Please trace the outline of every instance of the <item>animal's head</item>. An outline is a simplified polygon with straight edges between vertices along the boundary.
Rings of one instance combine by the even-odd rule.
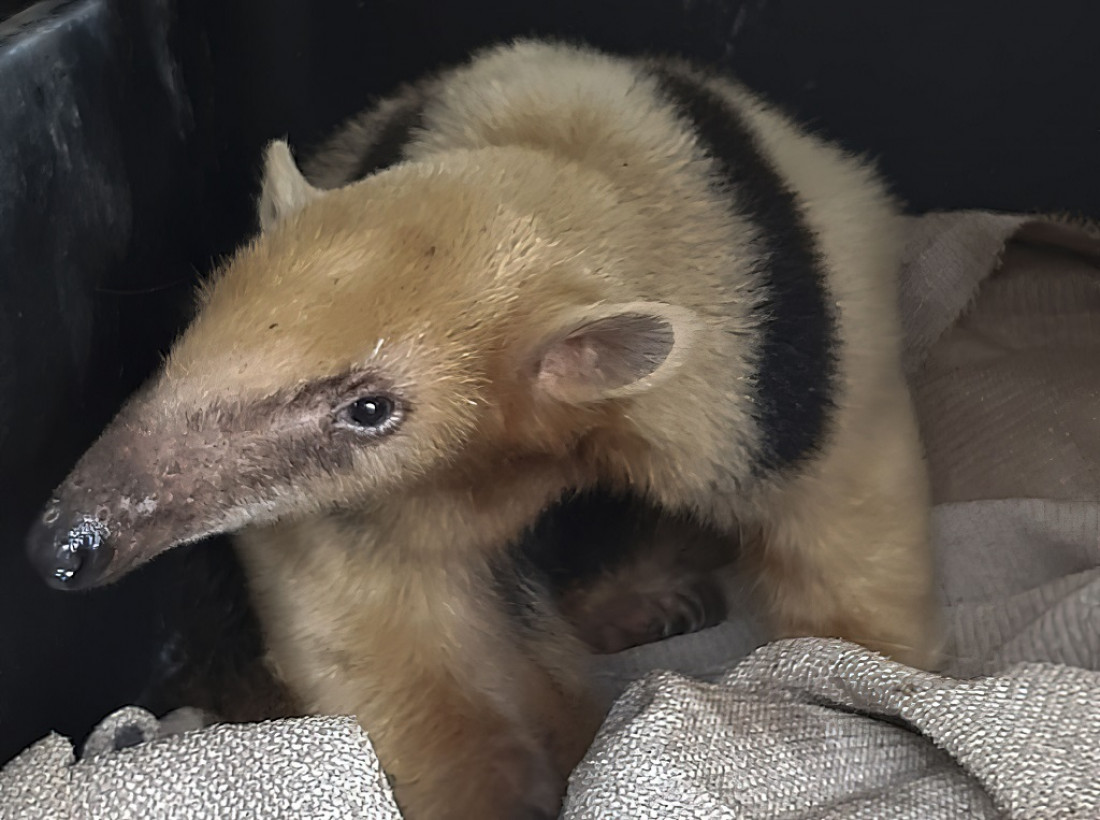
[[[617,299],[609,278],[591,269],[583,253],[556,238],[495,182],[510,174],[527,197],[547,196],[562,183],[527,157],[502,155],[488,166],[476,153],[437,164],[407,164],[341,189],[323,192],[311,186],[297,168],[284,142],[269,147],[260,212],[262,231],[203,290],[196,318],[175,345],[161,372],[129,402],[56,492],[29,536],[30,557],[48,582],[65,589],[108,583],[172,546],[246,526],[347,505],[371,506],[397,494],[492,474],[492,464],[520,456],[564,454],[620,400],[643,393],[677,367],[692,333],[687,312],[662,304]]]

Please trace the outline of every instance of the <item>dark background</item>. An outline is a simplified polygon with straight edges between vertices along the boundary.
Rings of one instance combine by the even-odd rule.
[[[305,148],[371,97],[431,67],[460,59],[471,47],[521,33],[566,35],[616,50],[675,52],[727,67],[829,136],[873,155],[914,211],[951,208],[1066,211],[1100,217],[1100,4],[1090,0],[927,2],[638,0],[470,0],[71,0],[37,4],[0,27],[0,764],[52,728],[77,738],[112,708],[142,698],[152,674],[170,659],[171,642],[198,606],[211,566],[224,561],[224,543],[175,551],[112,588],[79,596],[50,592],[31,574],[22,557],[22,537],[33,514],[125,397],[148,374],[188,313],[192,284],[250,231],[260,145],[279,134]],[[0,20],[28,4],[0,0]]]

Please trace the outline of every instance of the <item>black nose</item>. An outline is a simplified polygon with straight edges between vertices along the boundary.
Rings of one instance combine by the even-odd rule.
[[[41,516],[35,523],[27,537],[27,551],[30,562],[47,584],[57,589],[72,590],[93,586],[101,580],[113,557],[113,550],[108,541],[107,528],[93,517],[85,517],[69,529],[64,529],[63,521],[73,521],[70,517],[60,516],[55,510],[45,515],[54,519],[55,524],[47,524]]]

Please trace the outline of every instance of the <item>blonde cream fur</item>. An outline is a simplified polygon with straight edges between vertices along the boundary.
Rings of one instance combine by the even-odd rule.
[[[716,529],[760,535],[750,558],[777,635],[836,634],[917,664],[931,663],[935,644],[926,478],[912,406],[900,371],[895,281],[899,244],[897,209],[869,166],[812,137],[731,81],[706,79],[749,123],[766,155],[792,190],[817,242],[839,319],[836,409],[818,454],[782,474],[755,480],[748,463],[761,434],[746,396],[758,352],[760,330],[752,268],[755,231],[711,185],[694,134],[661,97],[643,64],[564,46],[523,43],[486,52],[467,65],[415,88],[428,102],[405,162],[361,181],[348,182],[360,142],[378,131],[381,113],[352,122],[307,167],[317,187],[299,173],[284,143],[270,147],[260,208],[263,234],[239,252],[205,293],[197,319],[175,348],[153,392],[168,413],[183,414],[218,404],[243,405],[345,373],[373,373],[408,409],[393,433],[351,447],[348,469],[273,476],[264,514],[237,539],[278,672],[311,711],[356,714],[372,737],[408,818],[553,816],[568,771],[585,749],[601,715],[585,684],[583,648],[567,629],[523,632],[486,602],[491,561],[566,488],[628,485],[669,510],[687,510]],[[647,357],[624,357],[613,373],[592,370],[606,353],[593,326],[646,349]],[[328,406],[293,422],[320,431]]]

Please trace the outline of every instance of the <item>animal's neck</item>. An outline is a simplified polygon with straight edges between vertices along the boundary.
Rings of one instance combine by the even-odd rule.
[[[378,559],[413,560],[439,566],[450,564],[480,564],[505,550],[539,514],[571,486],[560,468],[550,465],[528,466],[522,470],[510,470],[503,466],[497,475],[487,476],[483,482],[456,483],[449,486],[434,485],[408,493],[363,515],[365,524],[372,532]]]

